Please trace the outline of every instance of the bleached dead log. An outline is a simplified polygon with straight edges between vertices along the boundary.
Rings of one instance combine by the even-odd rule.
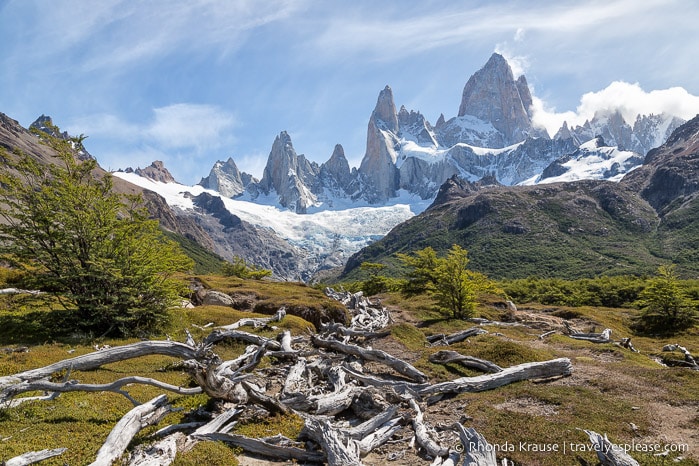
[[[487,331],[479,327],[473,327],[448,335],[440,334],[429,336],[426,338],[433,346],[450,345],[463,341],[470,337],[488,333]]]
[[[241,374],[235,377],[227,376],[222,376],[215,366],[203,364],[195,360],[188,360],[183,362],[183,366],[186,371],[203,390],[208,395],[213,398],[238,403],[245,403],[248,399],[247,393],[239,384],[249,376],[249,374]]]
[[[39,290],[30,290],[14,288],[3,288],[5,289],[0,289],[0,295],[24,294],[39,295],[45,293]]]
[[[431,386],[428,384],[420,384],[403,381],[382,379],[359,372],[346,365],[343,368],[352,378],[366,385],[392,390],[399,394],[404,395],[417,396],[418,390]]]
[[[272,339],[242,331],[236,330],[214,330],[204,341],[204,345],[211,345],[224,340],[236,340],[255,345],[261,346],[266,344],[268,348],[275,350],[279,350],[281,346],[277,341]]]
[[[424,422],[423,414],[418,404],[414,399],[410,399],[409,402],[411,408],[416,412],[412,422],[417,442],[425,451],[432,458],[449,456],[449,449],[440,445],[431,438],[427,427]]]
[[[589,341],[595,343],[608,343],[612,342],[611,337],[612,329],[606,329],[600,333],[571,333],[569,336],[572,338],[580,340]]]
[[[324,348],[355,356],[367,360],[381,363],[393,369],[404,376],[421,383],[428,380],[427,376],[410,364],[383,351],[375,349],[363,348],[355,345],[345,344],[336,340],[325,339],[313,334],[311,339],[314,345]]]
[[[167,405],[167,397],[164,395],[160,395],[150,401],[134,408],[125,415],[115,426],[98,452],[95,460],[90,466],[109,466],[118,458],[122,455],[135,435],[141,430],[147,426],[157,424],[170,411]]]
[[[503,370],[501,367],[489,361],[461,354],[455,351],[444,350],[434,353],[428,358],[431,363],[441,364],[458,363],[466,367],[471,368],[485,372],[495,373]]]
[[[325,420],[307,417],[305,423],[302,434],[310,438],[320,446],[325,455],[327,460],[327,464],[334,465],[361,466],[359,443],[356,440],[352,439],[345,433],[335,427]]]
[[[594,450],[602,466],[639,466],[639,463],[635,460],[621,447],[610,442],[607,437],[606,434],[603,436],[593,431],[584,430],[594,447]]]
[[[293,353],[294,351],[291,345],[291,340],[292,342],[290,330],[289,332],[288,330],[283,332],[280,339],[280,343],[281,351],[287,352],[289,353]]]
[[[136,384],[152,386],[179,394],[184,395],[190,395],[202,393],[201,387],[185,388],[162,382],[154,379],[136,376],[122,378],[108,384],[81,384],[74,381],[70,381],[63,383],[57,383],[41,380],[30,382],[24,382],[8,386],[0,392],[0,405],[19,394],[32,391],[42,391],[60,393],[79,391],[90,392],[103,392],[107,391],[121,394],[135,405],[141,404],[131,397],[128,392],[121,389],[123,386]],[[20,398],[14,401],[21,402],[25,399]]]
[[[218,329],[225,330],[234,330],[244,326],[251,326],[254,328],[264,327],[265,326],[272,322],[280,322],[286,315],[286,311],[285,307],[281,307],[272,317],[260,318],[243,318],[232,324],[217,327]]]
[[[29,452],[13,458],[9,459],[2,464],[5,466],[24,466],[34,464],[49,458],[61,455],[68,449],[66,448],[60,448],[56,449],[45,449],[45,450]]]
[[[498,466],[496,457],[495,450],[486,440],[484,436],[472,428],[466,428],[459,423],[455,423],[454,428],[456,429],[463,447],[463,464],[470,466]]]
[[[132,344],[104,349],[76,357],[63,360],[44,367],[30,370],[8,376],[0,377],[0,387],[18,382],[39,380],[65,370],[74,370],[83,371],[95,369],[107,364],[126,360],[148,355],[164,355],[184,359],[193,359],[199,356],[198,349],[181,343],[170,341],[144,341]]]
[[[128,466],[166,466],[170,464],[175,460],[181,445],[186,444],[186,435],[181,432],[176,432],[153,444],[147,445],[138,445],[129,456]]]
[[[631,342],[631,338],[622,338],[617,344],[623,348],[629,349],[630,350],[635,353],[639,353],[639,350],[636,349]]]
[[[682,352],[684,356],[684,365],[685,365],[699,371],[699,366],[695,359],[687,349],[687,348],[682,346],[678,344],[668,344],[670,345],[665,345],[662,349],[663,352],[667,352],[678,351]]]
[[[333,323],[324,325],[321,329],[321,334],[326,334],[335,333],[342,336],[347,336],[353,339],[360,338],[364,340],[368,340],[386,337],[391,334],[390,330],[378,332],[360,330],[348,328],[340,323],[335,322]]]
[[[199,440],[221,441],[241,448],[247,452],[281,460],[297,460],[301,462],[316,463],[320,463],[324,462],[325,458],[324,454],[320,452],[308,451],[299,447],[298,442],[294,442],[287,438],[280,436],[274,438],[258,439],[251,438],[240,435],[228,433],[220,433],[216,432],[196,436]]]
[[[572,371],[572,365],[569,358],[561,358],[542,362],[526,363],[506,368],[497,373],[471,377],[465,377],[445,382],[433,384],[417,391],[422,396],[450,393],[479,392],[492,389],[515,382],[524,380],[556,377],[570,375]]]
[[[392,406],[368,420],[356,426],[344,430],[351,438],[358,439],[364,438],[381,427],[383,425],[390,421],[396,414],[398,410],[397,406]]]
[[[282,395],[288,397],[303,393],[308,387],[307,379],[304,376],[306,372],[306,360],[302,358],[289,368],[282,390]]]
[[[403,418],[396,418],[388,421],[383,424],[372,433],[359,440],[358,445],[360,456],[365,456],[373,450],[385,443],[402,428],[401,423]]]
[[[271,413],[273,414],[278,413],[286,414],[290,412],[290,409],[278,400],[265,394],[260,388],[245,380],[242,385],[248,394],[250,400],[261,406]]]

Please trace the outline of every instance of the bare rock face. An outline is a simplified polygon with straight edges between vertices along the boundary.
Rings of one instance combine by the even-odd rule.
[[[329,160],[320,166],[320,176],[323,185],[337,195],[346,195],[351,194],[351,188],[354,178],[350,169],[349,164],[345,156],[343,146],[338,143],[334,148],[333,152]]]
[[[176,182],[174,178],[164,165],[162,161],[154,161],[151,165],[143,169],[138,168],[133,172],[140,176],[151,179],[155,181],[166,183],[172,183]]]
[[[319,183],[320,167],[314,162],[308,161],[304,155],[297,155],[295,151],[290,137],[287,132],[283,130],[275,139],[261,180],[258,187],[263,193],[268,194],[273,191],[279,195],[279,204],[299,213],[306,213],[308,208],[318,202],[317,194],[322,188]]]
[[[532,100],[525,77],[520,77],[516,82],[511,69],[504,56],[494,53],[483,68],[471,76],[464,88],[458,116],[472,115],[485,122],[491,123],[504,137],[504,145],[510,145],[524,140],[529,136],[537,135],[542,132],[533,128],[529,114]]]
[[[366,152],[359,169],[360,182],[366,190],[364,195],[369,202],[379,203],[395,196],[399,185],[399,174],[396,164],[399,141],[397,135],[399,129],[398,118],[391,88],[387,85],[379,95],[376,106],[369,121],[367,132],[367,141]]]
[[[202,179],[198,184],[207,189],[215,190],[224,196],[233,198],[243,193],[248,185],[253,182],[258,182],[251,175],[240,171],[232,158],[230,158],[226,161],[217,161],[212,168],[208,176]]]

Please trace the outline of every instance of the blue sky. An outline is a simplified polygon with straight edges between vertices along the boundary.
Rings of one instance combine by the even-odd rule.
[[[0,110],[26,127],[41,114],[51,115],[57,125],[73,134],[87,134],[86,147],[106,169],[147,166],[154,160],[163,160],[177,180],[191,185],[207,174],[215,161],[233,157],[241,169],[260,177],[275,135],[288,130],[297,151],[320,163],[329,158],[336,143],[342,144],[351,165],[357,167],[364,153],[367,123],[381,88],[391,85],[397,105],[422,112],[432,124],[442,112],[447,119],[457,114],[463,88],[470,75],[482,67],[494,51],[504,54],[516,72],[525,74],[536,98],[538,121],[553,129],[565,119],[579,123],[599,109],[618,104],[627,114],[672,111],[689,118],[699,112],[699,77],[697,61],[699,3],[685,0],[490,1],[272,0],[149,0],[0,0]]]

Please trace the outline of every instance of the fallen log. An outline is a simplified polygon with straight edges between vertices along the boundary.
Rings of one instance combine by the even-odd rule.
[[[275,314],[274,316],[265,318],[243,318],[232,324],[217,327],[218,329],[225,330],[234,330],[244,326],[251,326],[254,328],[264,327],[265,326],[272,322],[280,322],[286,315],[286,311],[285,307],[281,307]]]
[[[138,445],[129,457],[128,466],[166,466],[174,462],[182,444],[186,443],[186,437],[184,433],[180,432],[176,432],[153,444],[149,445]]]
[[[141,404],[131,397],[128,392],[120,389],[126,385],[139,384],[152,386],[179,394],[184,395],[190,395],[202,393],[201,387],[189,388],[185,388],[159,381],[154,379],[136,376],[122,378],[108,384],[81,384],[74,381],[70,381],[62,383],[57,383],[41,380],[30,382],[24,382],[5,387],[0,393],[0,405],[19,394],[32,391],[43,391],[57,393],[62,393],[78,391],[93,392],[102,392],[107,391],[119,394],[124,396],[136,406]],[[26,399],[20,398],[14,401],[21,402]],[[36,398],[32,397],[27,400]]]
[[[432,354],[429,358],[429,362],[434,363],[441,364],[458,363],[466,367],[486,372],[495,373],[503,370],[501,367],[489,361],[461,354],[454,351],[442,350]]]
[[[230,339],[231,340],[238,340],[247,343],[262,346],[266,344],[269,349],[278,350],[281,348],[280,343],[275,340],[261,336],[237,330],[215,330],[207,336],[204,341],[204,345],[212,345],[221,341]]]
[[[335,333],[342,336],[347,336],[354,339],[360,338],[366,341],[367,340],[382,338],[391,334],[390,330],[381,331],[381,332],[359,330],[346,327],[340,323],[333,323],[322,326],[321,331],[322,334],[328,334]]]
[[[182,359],[196,359],[200,354],[198,349],[188,345],[171,341],[144,341],[137,343],[104,349],[76,357],[60,361],[44,367],[30,370],[8,376],[0,377],[0,387],[18,382],[39,380],[50,376],[55,373],[72,370],[84,371],[95,369],[107,364],[154,354],[170,356]]]
[[[684,357],[683,365],[694,369],[699,371],[699,366],[695,359],[692,355],[687,349],[687,348],[682,346],[678,344],[668,344],[670,345],[665,345],[662,349],[663,352],[679,351],[683,353]]]
[[[466,377],[427,386],[418,390],[419,396],[426,396],[438,394],[473,392],[485,391],[515,382],[524,380],[557,377],[572,374],[572,365],[569,358],[560,358],[542,362],[526,363],[505,368],[501,372],[473,377]]]
[[[450,335],[440,334],[428,336],[427,339],[433,346],[450,345],[463,341],[473,336],[489,333],[487,331],[479,327],[471,327],[471,328],[460,331]]]
[[[59,448],[57,449],[46,449],[38,451],[29,452],[13,458],[9,459],[2,464],[5,466],[24,466],[29,465],[63,454],[68,448]]]
[[[325,455],[327,460],[327,464],[334,465],[361,466],[360,453],[360,449],[357,441],[348,437],[345,433],[333,426],[328,421],[307,417],[305,423],[302,434],[310,438],[320,446]]]
[[[423,373],[410,364],[400,359],[396,358],[381,350],[364,348],[355,345],[345,344],[336,340],[324,339],[317,335],[313,335],[311,338],[314,345],[358,357],[362,359],[381,363],[393,369],[412,380],[422,383],[427,381],[428,377]]]
[[[470,466],[498,466],[496,457],[495,450],[486,440],[484,436],[472,428],[466,428],[458,422],[453,425],[456,429],[463,447],[463,464]],[[503,463],[506,464],[506,459]]]
[[[589,341],[595,343],[608,343],[612,342],[611,337],[612,330],[608,328],[599,333],[592,332],[588,333],[579,332],[575,331],[568,322],[564,322],[565,327],[569,337],[580,340]]]
[[[418,404],[414,399],[410,399],[409,402],[411,408],[416,412],[412,422],[417,442],[431,458],[444,457],[449,455],[449,449],[438,444],[430,437],[428,429],[423,420],[423,414]]]
[[[296,460],[301,462],[316,463],[323,463],[325,459],[325,455],[320,452],[308,451],[299,447],[298,443],[284,437],[281,440],[280,437],[256,439],[236,434],[215,432],[195,436],[200,440],[221,441],[241,448],[247,452],[281,460]]]
[[[603,436],[593,431],[584,430],[592,444],[593,444],[594,450],[602,466],[639,466],[639,463],[634,459],[621,447],[610,442],[607,437],[606,434]]]
[[[157,424],[170,410],[167,404],[167,398],[164,394],[159,396],[144,404],[134,408],[125,415],[115,426],[98,452],[95,461],[89,466],[109,466],[118,458],[122,455],[135,435],[141,430],[147,426]]]

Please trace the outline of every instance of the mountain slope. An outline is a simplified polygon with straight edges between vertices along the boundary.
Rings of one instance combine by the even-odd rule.
[[[683,273],[699,273],[699,132],[699,116],[674,131],[665,144],[649,153],[643,166],[631,172],[618,183],[606,181],[581,181],[530,186],[483,185],[453,178],[443,185],[433,204],[421,214],[396,227],[383,239],[354,255],[348,262],[343,273],[346,278],[354,275],[362,261],[380,262],[396,266],[395,252],[406,253],[429,246],[443,252],[453,244],[459,244],[469,250],[473,268],[496,278],[514,278],[532,275],[565,278],[587,277],[602,274],[651,274],[659,264],[670,261],[677,263]]]

